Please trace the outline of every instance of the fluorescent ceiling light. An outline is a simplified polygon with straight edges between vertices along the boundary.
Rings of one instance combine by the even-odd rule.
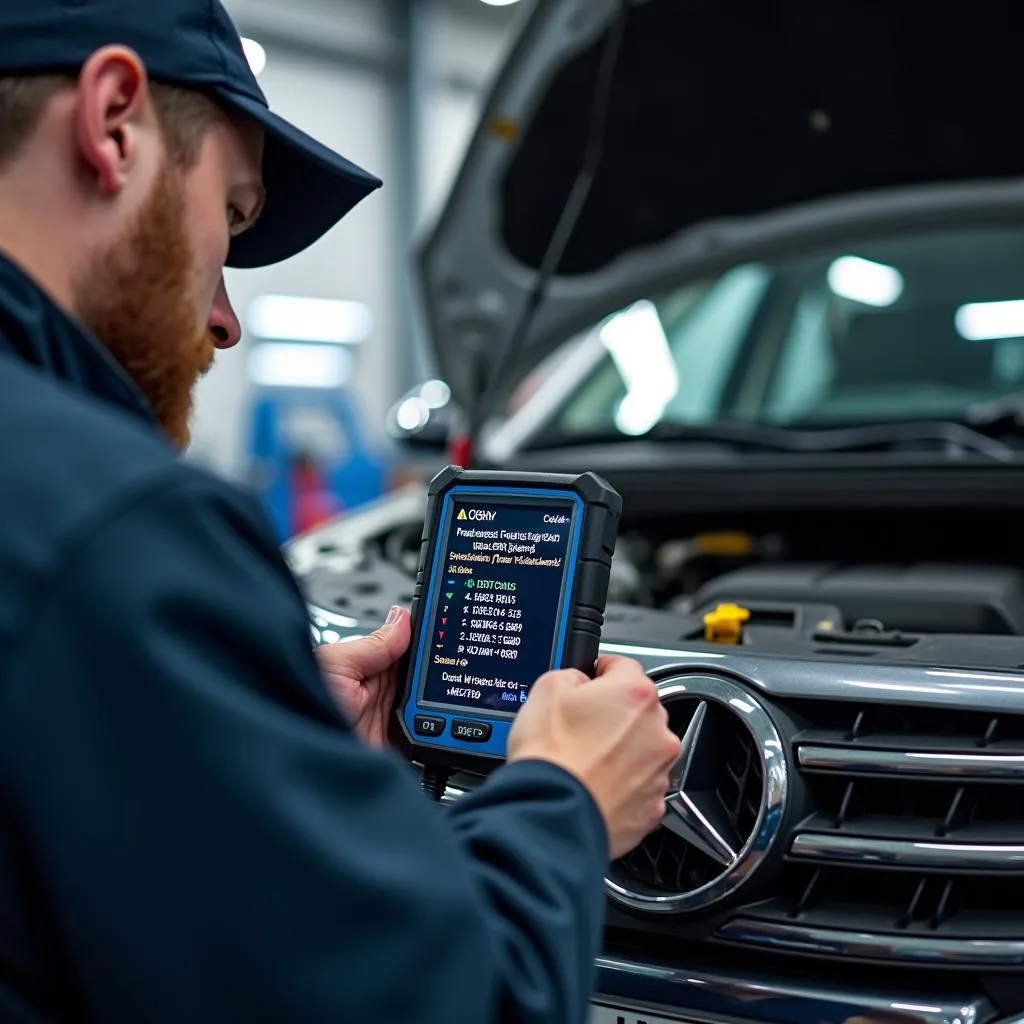
[[[961,336],[970,341],[985,341],[1012,338],[1024,337],[1024,300],[1008,300],[1004,301],[974,303],[962,305],[955,314],[955,325]]]
[[[243,37],[242,42],[243,50],[246,58],[254,75],[260,75],[266,66],[267,57],[265,48],[254,39]]]
[[[266,387],[318,388],[339,388],[345,384],[351,372],[352,356],[347,350],[336,347],[280,343],[264,343],[256,346],[250,354],[248,362],[249,375],[255,384]]]
[[[263,295],[252,301],[247,309],[247,329],[253,336],[266,340],[309,342],[341,344],[359,344],[369,336],[373,328],[373,314],[365,304],[352,301],[282,295]]]
[[[429,409],[439,409],[446,405],[450,399],[451,392],[449,386],[442,380],[435,379],[426,381],[420,388],[419,396]]]
[[[429,421],[430,413],[428,405],[422,398],[411,397],[403,400],[396,413],[396,422],[398,427],[404,431],[411,432],[421,429]]]
[[[486,5],[498,7],[508,6],[514,3],[518,2],[518,0],[482,0]]]
[[[679,389],[677,371],[656,307],[648,300],[641,300],[607,320],[600,329],[601,341],[612,357],[627,389],[627,393],[618,406],[615,416],[616,425],[624,434],[637,435],[647,432],[660,418],[667,404]]]
[[[886,307],[896,302],[903,293],[904,283],[902,275],[896,268],[854,256],[843,256],[833,261],[828,270],[827,278],[830,288],[836,295],[871,306]]]

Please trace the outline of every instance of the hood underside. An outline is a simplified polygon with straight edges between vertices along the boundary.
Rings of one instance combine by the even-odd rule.
[[[968,9],[912,0],[648,0],[630,6],[606,111],[603,159],[533,332],[514,366],[522,372],[571,331],[641,293],[654,279],[673,282],[749,257],[785,238],[792,249],[802,236],[829,228],[854,233],[861,222],[876,230],[925,205],[931,222],[941,221],[944,203],[962,221],[972,190],[982,189],[980,207],[1022,207],[1024,146],[1019,133],[1021,33],[1011,0],[979,0]],[[492,91],[448,203],[421,250],[421,281],[440,370],[464,407],[479,392],[488,365],[509,339],[584,157],[600,62],[623,5],[617,0],[539,0],[523,21],[522,31]]]

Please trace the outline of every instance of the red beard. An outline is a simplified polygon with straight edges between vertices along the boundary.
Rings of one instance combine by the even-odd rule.
[[[200,318],[189,293],[194,254],[185,227],[185,190],[182,174],[170,167],[163,168],[146,203],[122,239],[94,261],[76,288],[75,303],[79,318],[129,374],[149,402],[160,425],[174,444],[183,450],[189,443],[194,384],[211,367],[216,347],[208,331],[196,328]]]

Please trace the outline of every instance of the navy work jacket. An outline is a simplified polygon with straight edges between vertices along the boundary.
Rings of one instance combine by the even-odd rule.
[[[429,802],[399,755],[370,749],[357,738],[328,695],[313,656],[305,604],[256,499],[176,457],[134,385],[101,347],[12,262],[0,257],[0,1020],[12,1024],[72,1021],[186,1024],[483,1024],[494,1021],[565,1024],[584,1020],[600,938],[607,839],[599,812],[584,787],[561,769],[541,761],[510,764],[449,811]]]

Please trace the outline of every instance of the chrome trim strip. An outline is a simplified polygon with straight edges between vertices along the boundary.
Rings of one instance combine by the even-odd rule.
[[[931,667],[926,665],[888,664],[882,661],[846,662],[838,658],[809,660],[736,649],[727,653],[607,643],[601,650],[637,658],[647,671],[662,677],[691,671],[715,674],[725,669],[765,695],[781,698],[810,698],[835,701],[895,703],[1024,714],[1024,671],[1013,673]]]
[[[728,941],[800,953],[881,960],[897,963],[930,964],[975,964],[996,967],[1024,965],[1024,940],[932,938],[919,936],[872,933],[736,918],[721,926],[715,934],[719,938]]]
[[[1024,779],[1024,754],[981,754],[949,752],[904,751],[811,745],[800,745],[797,749],[798,764],[804,769],[855,774],[888,774],[955,777],[958,781],[967,778],[1002,779]]]
[[[935,999],[916,993],[879,992],[873,985],[864,993],[830,984],[789,983],[768,975],[714,973],[605,955],[597,958],[598,982],[596,1000],[636,999],[661,1006],[691,1021],[756,1021],[765,1024],[843,1024],[855,1017],[865,1024],[897,1019],[903,1024],[987,1024],[995,1015],[994,1007],[984,996],[966,996],[961,999]]]
[[[981,844],[866,838],[842,834],[801,833],[794,837],[790,852],[792,856],[859,864],[903,866],[946,870],[1021,871],[1024,867],[1024,845]]]
[[[710,664],[725,657],[725,654],[712,652],[701,653],[679,649],[615,643],[601,643],[600,648],[602,653],[619,654],[635,658],[642,658],[649,657],[678,659],[683,658],[699,659]]]

